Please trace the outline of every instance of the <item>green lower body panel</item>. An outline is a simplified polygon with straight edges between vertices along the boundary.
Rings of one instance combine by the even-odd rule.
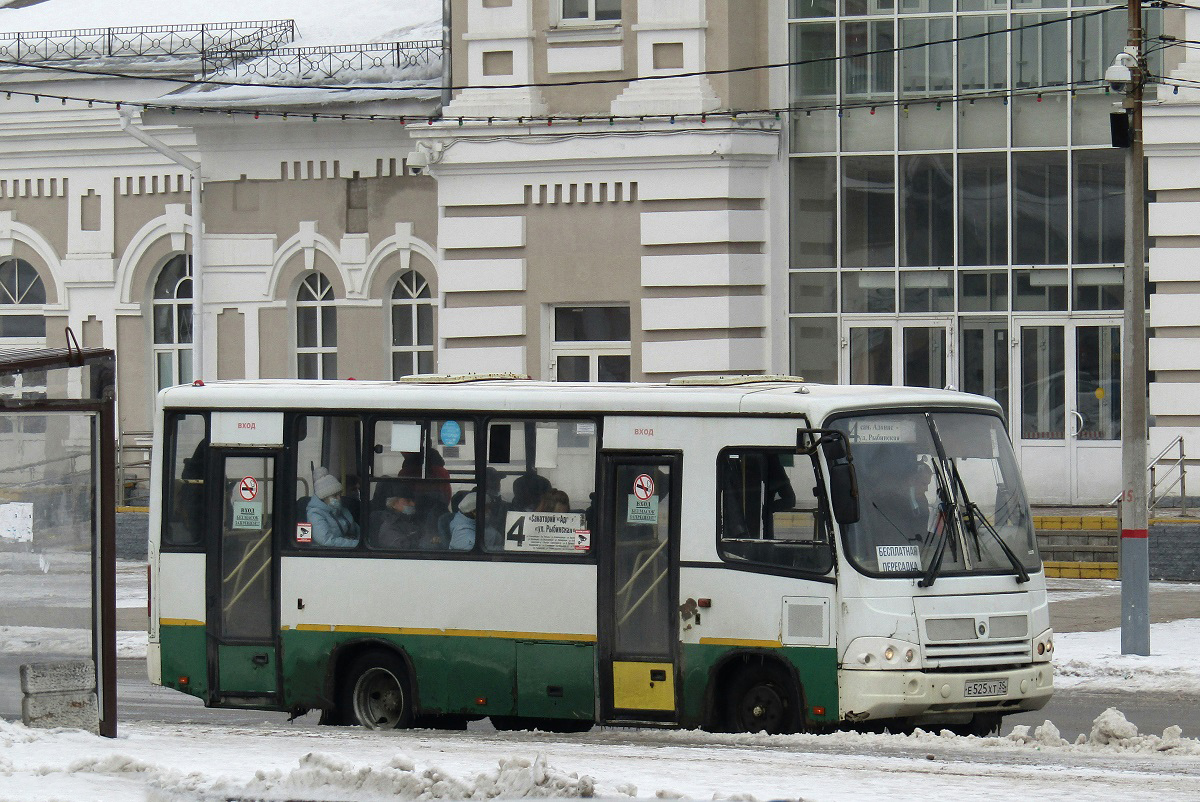
[[[839,721],[836,649],[824,647],[784,647],[775,649],[755,649],[755,654],[774,654],[794,667],[802,687],[802,703],[805,708],[805,720],[811,724],[831,724]],[[706,706],[710,680],[719,674],[721,665],[729,658],[746,650],[739,647],[722,645],[688,644],[683,647],[681,710],[680,722],[686,727],[700,726],[708,720]]]
[[[288,630],[282,633],[283,707],[320,707],[330,703],[326,682],[331,654],[340,647],[357,649],[389,646],[407,653],[415,672],[418,709],[427,713],[590,719],[594,716],[594,645],[589,643],[542,642],[469,636],[402,635]]]
[[[162,685],[202,698],[208,698],[207,678],[207,640],[205,626],[159,626]]]
[[[331,659],[340,649],[391,648],[405,652],[414,668],[418,709],[429,713],[593,720],[596,704],[595,643],[519,640],[494,637],[388,634],[341,631],[284,630],[278,658],[282,666],[281,709],[318,708],[332,706]],[[829,725],[839,720],[836,650],[827,647],[785,647],[753,650],[757,654],[775,655],[792,665],[801,683],[806,722]],[[679,675],[680,725],[694,728],[706,722],[709,686],[727,660],[746,650],[733,645],[686,645],[682,647]],[[160,628],[163,685],[208,699],[205,628],[192,626],[164,627]],[[274,692],[275,666],[247,668],[260,650],[242,655],[222,652],[221,680],[225,690]],[[222,646],[222,650],[256,648]]]
[[[252,645],[223,645],[218,646],[218,690],[223,693],[275,694],[277,686],[275,651],[274,646]]]

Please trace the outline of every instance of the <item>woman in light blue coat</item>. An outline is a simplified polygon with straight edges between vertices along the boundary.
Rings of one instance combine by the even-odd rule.
[[[351,548],[359,544],[360,532],[358,524],[341,502],[342,484],[321,467],[314,483],[314,493],[307,504],[306,513],[312,527],[313,541],[315,545],[331,548]]]

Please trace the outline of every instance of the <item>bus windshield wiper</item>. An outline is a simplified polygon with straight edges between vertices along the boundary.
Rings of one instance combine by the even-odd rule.
[[[993,537],[1006,557],[1014,568],[1017,584],[1029,582],[1030,577],[1020,560],[986,518],[977,504],[970,498],[956,464],[951,460],[952,473],[965,507],[966,524],[975,542],[976,551],[982,559],[978,521],[982,522],[983,526]]]
[[[933,585],[937,577],[942,562],[949,538],[951,505],[944,489],[939,487],[937,492],[940,500],[938,519],[934,527],[934,551],[929,564],[923,576],[916,585],[920,588],[927,588]]]
[[[974,521],[976,517],[982,522],[984,527],[996,541],[1005,555],[1012,565],[1016,574],[1016,580],[1018,584],[1030,581],[1028,573],[1020,560],[1010,547],[998,533],[983,514],[978,505],[973,502],[968,501],[968,516],[970,524],[974,528]],[[976,538],[979,538],[976,529]]]

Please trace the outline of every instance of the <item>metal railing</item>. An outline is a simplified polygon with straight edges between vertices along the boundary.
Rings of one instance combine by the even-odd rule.
[[[118,505],[144,506],[148,504],[152,445],[152,432],[121,431],[116,444],[116,457],[117,501]]]
[[[80,61],[113,58],[202,56],[211,51],[219,50],[229,55],[248,51],[259,53],[293,41],[295,37],[295,20],[277,20],[96,28],[8,33],[0,34],[0,59],[22,62]]]
[[[336,81],[341,73],[354,73],[356,79],[361,79],[363,72],[382,71],[384,79],[391,71],[441,65],[443,42],[435,40],[355,44],[297,48],[265,48],[258,54],[244,48],[236,51],[212,49],[202,55],[201,73],[204,78],[222,77],[256,80]]]
[[[1148,467],[1149,479],[1147,491],[1147,507],[1151,511],[1177,487],[1180,501],[1180,514],[1186,516],[1188,512],[1188,500],[1186,492],[1186,464],[1184,440],[1182,436],[1177,436],[1150,461]],[[1109,506],[1118,505],[1122,496],[1118,495],[1110,502]],[[1177,452],[1174,456],[1168,453],[1177,448]]]

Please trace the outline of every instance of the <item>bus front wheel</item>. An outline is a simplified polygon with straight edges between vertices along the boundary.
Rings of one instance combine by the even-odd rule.
[[[413,717],[407,672],[403,662],[396,654],[380,651],[371,651],[357,657],[351,664],[342,688],[342,698],[338,709],[349,714],[351,722],[372,729],[380,730],[410,727]]]
[[[736,732],[777,734],[793,732],[797,729],[799,704],[795,683],[781,667],[767,663],[742,669],[734,678],[729,686],[725,720],[730,730]]]

